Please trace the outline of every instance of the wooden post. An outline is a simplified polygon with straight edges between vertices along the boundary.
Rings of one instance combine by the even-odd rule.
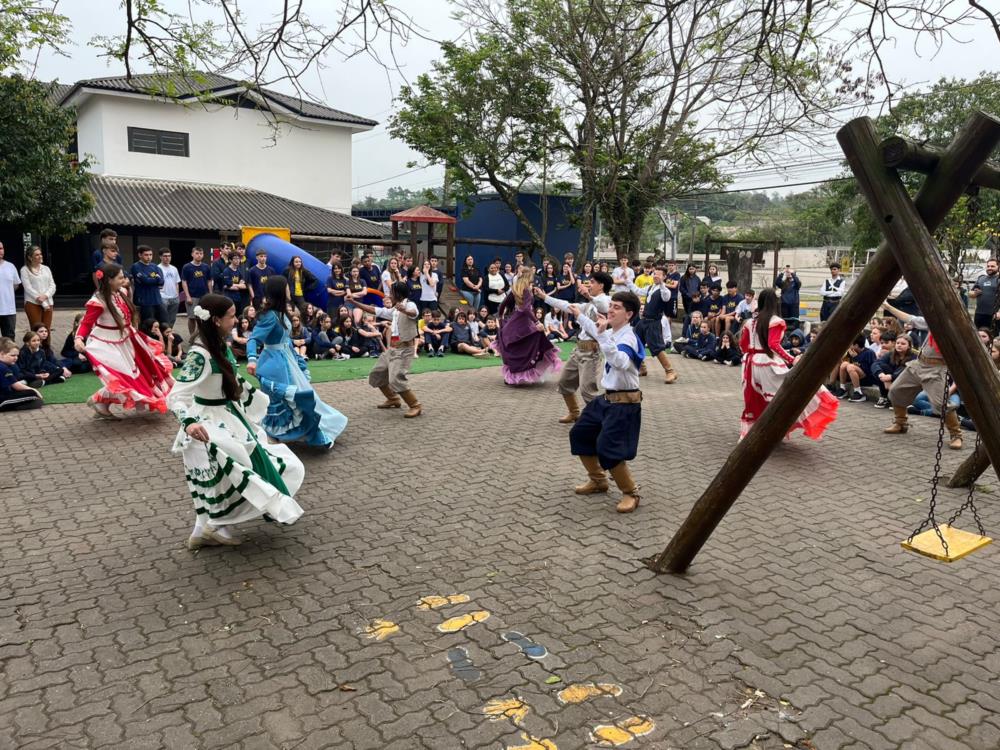
[[[418,223],[414,221],[410,221],[410,235],[409,239],[410,245],[410,256],[415,259],[417,255],[417,247],[418,239],[417,235],[418,227]],[[430,247],[427,252],[430,253]]]
[[[987,351],[981,344],[964,308],[942,263],[934,240],[921,219],[897,173],[881,165],[881,157],[873,123],[865,118],[850,123],[838,133],[838,139],[879,226],[903,272],[940,349],[987,452],[994,465],[1000,466],[1000,379]]]
[[[781,441],[857,335],[890,292],[899,278],[900,269],[884,241],[825,326],[823,334],[808,348],[762,416],[729,456],[662,553],[647,562],[657,572],[683,573],[774,449]],[[916,207],[928,228],[935,229],[961,195],[980,166],[1000,141],[1000,122],[978,111],[956,136],[916,198]]]
[[[399,222],[395,220],[391,222],[392,234],[392,241],[398,241],[399,237]]]
[[[943,152],[936,147],[915,143],[898,135],[882,140],[880,147],[884,165],[900,170],[921,172],[927,174],[931,173],[937,165]],[[992,164],[984,164],[973,178],[971,184],[975,186],[1000,189],[1000,168]]]
[[[452,223],[446,224],[446,245],[447,273],[454,281],[455,277],[455,268],[456,264],[455,251],[455,237],[456,225]]]
[[[976,449],[959,467],[947,482],[947,487],[954,488],[969,487],[990,467],[990,460],[984,447],[981,443]]]

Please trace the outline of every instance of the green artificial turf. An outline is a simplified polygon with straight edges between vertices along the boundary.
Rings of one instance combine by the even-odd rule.
[[[313,384],[366,378],[376,360],[369,358],[340,361],[326,360],[308,362]],[[46,404],[69,404],[84,403],[101,386],[98,378],[92,374],[75,375],[65,383],[42,388],[41,392]],[[435,371],[448,371],[494,367],[501,365],[500,358],[478,359],[466,355],[448,354],[443,357],[431,357],[422,354],[419,358],[414,360],[411,372],[417,374]],[[567,342],[558,345],[563,360],[567,360],[575,343]],[[246,377],[245,365],[241,365],[241,370]]]

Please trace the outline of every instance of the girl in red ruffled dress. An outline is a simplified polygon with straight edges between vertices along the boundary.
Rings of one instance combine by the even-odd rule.
[[[166,398],[173,385],[171,361],[163,353],[162,345],[137,331],[133,324],[135,311],[126,294],[120,292],[127,282],[122,267],[115,263],[104,263],[95,274],[98,287],[91,299],[86,303],[84,317],[75,335],[74,345],[76,350],[86,355],[104,386],[86,401],[100,419],[118,418],[109,409],[115,403],[126,409],[146,409],[150,411],[167,412]]]
[[[745,324],[741,332],[741,347],[744,352],[742,382],[745,406],[741,418],[740,440],[744,437],[757,419],[761,416],[788,374],[794,358],[783,349],[781,344],[786,328],[784,320],[777,315],[778,299],[773,289],[766,289],[759,295],[757,316]],[[796,429],[802,429],[807,437],[818,440],[826,429],[836,418],[839,402],[825,387],[821,387],[789,431],[789,435]]]

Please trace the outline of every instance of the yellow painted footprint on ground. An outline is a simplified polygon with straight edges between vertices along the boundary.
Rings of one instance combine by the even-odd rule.
[[[498,721],[506,719],[519,726],[529,712],[529,706],[523,702],[522,698],[516,697],[514,698],[499,698],[489,701],[482,709],[483,713],[488,717],[490,721]]]
[[[486,611],[477,611],[466,614],[447,619],[436,627],[438,631],[444,633],[456,633],[472,625],[486,621],[490,616],[490,612]]]
[[[568,686],[557,693],[557,699],[564,704],[578,704],[592,698],[605,697],[619,697],[623,692],[621,686],[611,683],[581,683]]]
[[[364,628],[364,633],[369,639],[374,640],[381,641],[393,634],[399,632],[400,628],[396,623],[387,620],[377,619]]]
[[[466,594],[454,594],[445,596],[432,595],[423,597],[419,600],[417,605],[420,610],[433,610],[441,607],[470,602],[470,597]]]
[[[591,739],[599,745],[616,747],[626,744],[639,737],[648,734],[654,730],[655,725],[651,718],[634,716],[619,721],[612,725],[599,725],[591,732]]]
[[[507,750],[558,750],[557,746],[553,740],[537,738],[527,733],[522,732],[521,737],[523,744],[511,745],[507,745]]]

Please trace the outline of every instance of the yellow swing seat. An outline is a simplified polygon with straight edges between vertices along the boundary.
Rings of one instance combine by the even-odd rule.
[[[966,531],[944,524],[938,528],[948,547],[943,545],[934,527],[901,542],[901,546],[905,549],[940,561],[951,562],[958,560],[987,545],[994,541],[990,537]]]

